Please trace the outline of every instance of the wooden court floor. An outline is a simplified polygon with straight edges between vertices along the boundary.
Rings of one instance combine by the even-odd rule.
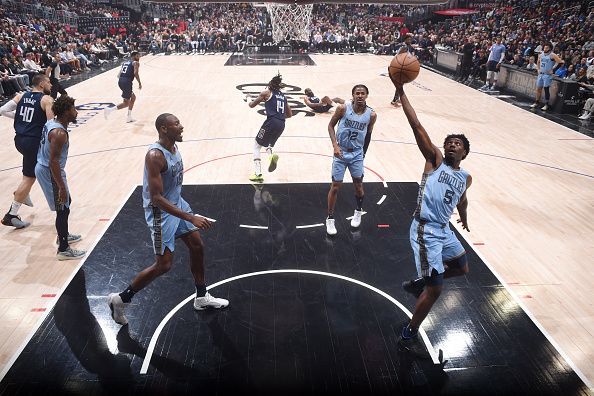
[[[550,339],[591,387],[594,377],[594,306],[590,283],[594,270],[594,145],[593,139],[423,69],[417,80],[405,88],[420,119],[438,146],[448,132],[465,132],[471,143],[471,152],[462,165],[472,173],[474,182],[468,194],[470,234],[460,230]],[[364,83],[370,88],[368,103],[379,115],[365,164],[376,172],[366,176],[367,181],[419,181],[424,163],[402,110],[389,105],[394,89],[385,74],[389,58],[370,55],[334,55],[312,56],[316,66],[223,66],[229,55],[147,57],[141,58],[142,91],[137,91],[136,123],[126,124],[123,110],[104,120],[101,108],[120,101],[115,69],[67,89],[80,106],[79,123],[71,132],[70,158],[66,169],[73,200],[69,229],[85,236],[79,247],[91,249],[136,185],[141,184],[145,147],[156,139],[154,120],[159,113],[168,112],[177,115],[185,127],[184,142],[180,146],[186,169],[202,164],[199,168],[185,175],[185,184],[245,184],[252,170],[251,156],[253,138],[265,118],[243,101],[243,91],[257,92],[280,70],[297,111],[304,88],[310,87],[317,95],[348,98],[353,84]],[[81,263],[55,261],[54,216],[48,210],[38,185],[34,187],[31,195],[36,207],[21,209],[20,214],[33,225],[25,230],[0,229],[0,319],[0,369],[3,376],[18,352],[48,312]],[[263,174],[268,183],[329,182],[331,147],[326,127],[331,115],[300,111],[289,121],[276,149],[281,153],[279,168],[272,174]],[[20,157],[12,143],[14,132],[9,119],[0,118],[0,136],[5,143],[0,148],[0,188],[4,193],[4,210],[8,209],[14,189],[20,179]],[[304,156],[293,153],[323,154]],[[320,219],[326,211],[321,206]]]

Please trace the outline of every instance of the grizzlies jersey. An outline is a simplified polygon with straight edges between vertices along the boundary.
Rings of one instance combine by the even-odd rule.
[[[553,69],[556,62],[552,59],[552,52],[547,53],[549,54],[544,54],[544,52],[542,52],[540,58],[540,71],[538,71],[542,74],[549,74]]]
[[[161,173],[163,188],[162,196],[174,205],[180,207],[182,199],[181,197],[181,193],[183,178],[183,163],[181,155],[176,144],[175,147],[175,153],[170,152],[158,143],[154,143],[149,147],[148,151],[156,149],[162,152],[166,160],[167,168],[163,171]],[[144,208],[150,208],[152,203],[149,188],[148,177],[149,179],[148,170],[145,163],[143,183],[143,191],[142,195]]]
[[[424,173],[419,189],[417,200],[417,206],[414,213],[414,217],[427,222],[435,222],[443,225],[448,223],[453,212],[466,188],[467,178],[470,174],[464,169],[455,170],[443,161],[439,167],[431,173]]]
[[[25,92],[18,103],[14,119],[14,127],[17,135],[30,137],[41,138],[43,128],[47,121],[46,113],[41,107],[41,100],[45,94],[41,92]]]
[[[120,76],[120,80],[132,81],[134,78],[134,61],[130,60],[125,62],[124,62],[121,67]]]
[[[367,131],[371,118],[372,108],[366,106],[365,110],[362,114],[358,114],[354,111],[352,102],[347,102],[345,105],[345,114],[339,121],[336,136],[337,142],[340,147],[354,152],[355,151],[363,150],[363,148]]]
[[[278,91],[271,91],[271,95],[269,99],[265,103],[265,109],[267,118],[275,118],[284,121],[285,119],[285,109],[287,105],[286,97],[282,92]]]
[[[60,169],[64,170],[66,163],[68,154],[69,144],[69,138],[68,133],[66,129],[63,125],[58,122],[54,120],[50,120],[46,122],[43,128],[42,133],[40,144],[37,156],[37,163],[43,166],[49,167],[50,155],[50,143],[48,137],[49,133],[54,129],[63,129],[67,135],[67,139],[65,143],[62,147],[62,151],[60,155],[59,161]]]

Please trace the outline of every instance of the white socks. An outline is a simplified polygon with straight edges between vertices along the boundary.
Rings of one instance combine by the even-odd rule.
[[[22,204],[22,203],[15,201],[13,201],[9,212],[10,215],[14,215],[14,216],[18,215],[18,212]]]

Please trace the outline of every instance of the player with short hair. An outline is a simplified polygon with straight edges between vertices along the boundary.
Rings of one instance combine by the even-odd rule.
[[[68,228],[68,219],[70,212],[71,198],[65,171],[69,147],[69,139],[68,124],[76,122],[78,114],[74,104],[75,99],[63,94],[53,104],[52,109],[56,119],[48,120],[43,129],[35,170],[35,174],[51,210],[56,212],[55,226],[58,234],[57,242],[58,246],[57,260],[68,260],[81,258],[87,253],[81,250],[71,249],[70,244],[78,242],[82,239],[81,235],[70,234]]]
[[[502,42],[502,37],[497,36],[494,43],[491,46],[489,55],[486,67],[487,67],[487,74],[485,84],[479,90],[484,92],[489,91],[495,90],[498,77],[498,73],[501,65],[505,59],[506,47]]]
[[[394,83],[399,92],[404,112],[412,129],[419,148],[425,159],[423,175],[419,188],[416,207],[410,229],[410,240],[413,251],[419,278],[403,283],[404,289],[417,297],[416,305],[410,322],[402,328],[400,345],[414,352],[418,351],[415,341],[420,326],[441,293],[444,279],[468,273],[468,262],[465,250],[449,226],[449,220],[456,207],[463,229],[469,230],[467,218],[467,191],[472,182],[472,177],[466,170],[460,167],[460,163],[468,155],[470,148],[469,140],[462,134],[451,134],[446,137],[444,143],[444,153],[432,143],[428,134],[418,119],[413,108],[404,92],[402,84]]]
[[[362,207],[364,196],[363,184],[364,168],[364,158],[370,142],[373,129],[378,115],[365,103],[369,93],[368,88],[362,84],[357,84],[352,89],[352,101],[338,106],[328,125],[328,131],[333,146],[332,183],[328,195],[328,213],[326,221],[326,231],[328,235],[335,235],[337,231],[335,226],[334,209],[339,191],[346,169],[348,168],[354,183],[355,191],[356,208],[350,226],[357,229],[360,225],[363,211]],[[338,123],[337,131],[334,130]]]
[[[51,94],[52,85],[48,76],[39,74],[32,78],[32,90],[23,94],[19,94],[0,108],[1,115],[14,119],[15,139],[15,146],[22,155],[22,179],[14,194],[14,199],[9,210],[2,219],[2,224],[20,229],[31,225],[19,217],[18,212],[22,204],[33,206],[29,194],[36,179],[35,168],[37,161],[37,155],[41,139],[43,127],[48,120],[52,120],[54,116],[52,109],[53,100]]]
[[[123,292],[110,294],[107,299],[114,321],[122,325],[128,324],[124,311],[134,295],[160,276],[169,271],[173,263],[175,244],[175,240],[179,238],[185,243],[190,252],[190,268],[195,282],[196,294],[194,301],[194,309],[201,310],[208,308],[223,308],[230,304],[228,300],[211,296],[206,290],[204,271],[204,248],[198,229],[208,230],[212,223],[204,217],[194,215],[191,208],[181,195],[183,179],[183,161],[176,143],[182,141],[183,126],[175,115],[165,113],[158,116],[155,123],[159,136],[158,141],[149,146],[145,159],[143,190],[143,203],[146,222],[151,232],[155,261],[151,266],[140,272]]]
[[[532,110],[536,108],[540,105],[540,101],[543,89],[545,93],[545,102],[541,109],[541,110],[546,111],[548,110],[548,104],[550,97],[550,93],[549,89],[551,85],[554,73],[554,69],[560,64],[565,63],[562,59],[552,51],[553,48],[551,43],[547,42],[543,47],[543,51],[539,54],[537,63],[536,64],[536,69],[538,73],[536,84],[536,94],[535,101],[531,106]]]
[[[138,81],[139,89],[142,89],[142,84],[139,75],[139,66],[140,54],[136,51],[132,51],[130,60],[122,63],[120,71],[118,75],[119,79],[118,84],[122,92],[123,102],[114,107],[109,107],[104,109],[104,116],[106,120],[112,112],[118,110],[128,107],[127,120],[128,123],[136,121],[132,116],[132,111],[135,103],[136,97],[133,91],[133,80],[135,79]]]

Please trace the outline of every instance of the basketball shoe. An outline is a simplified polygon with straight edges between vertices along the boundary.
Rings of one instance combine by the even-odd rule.
[[[353,217],[351,220],[351,227],[353,228],[357,228],[359,227],[361,223],[361,219],[363,211],[355,210],[354,213]]]
[[[2,225],[15,227],[17,229],[21,229],[29,226],[31,224],[28,222],[24,221],[17,215],[11,215],[10,213],[6,213],[1,221]]]
[[[270,157],[269,163],[268,172],[273,172],[277,167],[277,165],[279,157],[277,154],[272,154]]]
[[[70,247],[69,246],[66,250],[62,251],[58,251],[56,256],[59,261],[70,260],[74,260],[79,259],[85,256],[86,252],[86,251],[74,249]]]
[[[337,231],[335,225],[335,219],[331,218],[327,218],[326,221],[326,230],[327,234],[332,236],[337,234]]]
[[[111,293],[108,297],[108,304],[111,311],[111,316],[115,322],[122,325],[125,325],[129,322],[124,314],[125,307],[129,304],[123,302],[121,298],[118,293]]]
[[[264,180],[263,176],[261,174],[259,175],[253,174],[253,175],[249,177],[249,180],[253,182],[260,183],[262,183]]]
[[[193,304],[195,310],[204,310],[208,308],[220,309],[229,306],[229,301],[225,299],[213,297],[207,292],[203,297],[195,297],[194,302],[194,306]]]

